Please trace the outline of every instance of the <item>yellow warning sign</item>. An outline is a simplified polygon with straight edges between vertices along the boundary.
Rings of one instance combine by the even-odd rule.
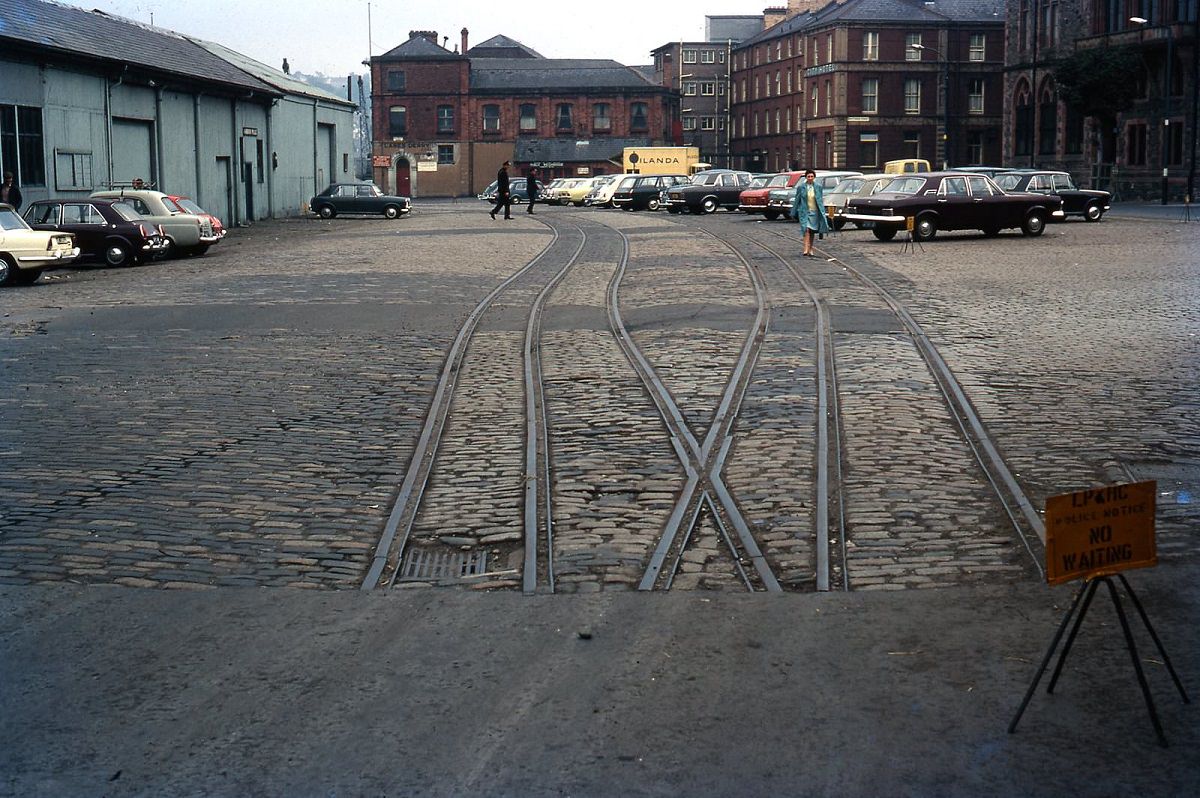
[[[905,230],[911,233],[914,229],[914,225],[915,217],[909,216],[905,218]]]
[[[1155,532],[1156,481],[1109,486],[1050,497],[1046,504],[1046,572],[1048,584],[1055,585],[1082,578],[1090,578],[1157,564]]]

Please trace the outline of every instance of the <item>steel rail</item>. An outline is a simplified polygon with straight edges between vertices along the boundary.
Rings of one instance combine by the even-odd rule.
[[[826,251],[822,251],[828,262],[836,263],[880,296],[905,327],[930,371],[966,442],[1021,540],[1039,574],[1044,574],[1042,561],[1036,554],[1026,531],[1013,511],[1004,490],[997,481],[1001,482],[1017,504],[1026,522],[1044,545],[1045,541],[1044,523],[1015,478],[959,381],[921,325],[894,296],[861,270]],[[778,232],[770,231],[773,236],[788,238]]]
[[[762,281],[747,260],[738,253],[754,286],[758,307],[755,322],[743,345],[739,358],[702,444],[695,437],[670,393],[631,336],[621,317],[619,291],[629,260],[629,239],[622,231],[611,228],[621,237],[623,248],[621,260],[609,284],[608,299],[609,318],[619,344],[647,388],[667,427],[674,447],[688,473],[688,479],[673,509],[639,586],[639,590],[652,590],[658,581],[664,565],[690,507],[697,501],[697,491],[704,481],[711,485],[725,513],[742,540],[747,558],[751,560],[766,592],[778,592],[782,590],[769,564],[759,548],[739,508],[721,478],[719,469],[729,445],[722,446],[717,457],[713,457],[715,444],[728,440],[748,384],[748,374],[752,372],[769,319],[768,306]],[[692,522],[698,517],[698,512],[691,512]]]
[[[544,488],[545,508],[544,514],[546,547],[547,581],[550,592],[554,592],[553,555],[553,532],[548,418],[547,417],[541,354],[541,323],[544,304],[549,296],[576,263],[588,240],[587,234],[579,224],[574,225],[580,236],[579,246],[559,272],[546,283],[531,306],[523,344],[526,426],[525,444],[526,448],[524,483],[524,518],[525,548],[523,582],[523,593],[534,594],[538,586],[539,510],[539,484]],[[539,470],[539,447],[543,468]]]
[[[831,484],[836,484],[839,501],[838,533],[843,561],[843,589],[848,589],[847,573],[845,569],[845,537],[844,504],[842,500],[840,459],[841,441],[834,350],[831,321],[826,302],[792,262],[768,245],[746,235],[747,240],[772,255],[806,292],[815,311],[817,394],[817,437],[816,454],[817,466],[815,522],[816,548],[816,589],[822,592],[830,590],[830,504]],[[831,478],[830,437],[830,422],[832,418],[836,447],[832,462],[837,465],[837,476]]]
[[[482,316],[498,296],[539,263],[559,240],[560,233],[552,228],[553,235],[550,242],[524,266],[504,280],[480,301],[464,321],[446,357],[423,427],[397,498],[394,503],[361,589],[368,591],[376,588],[394,551],[396,564],[387,583],[389,587],[393,584],[426,486],[448,412],[467,344]]]

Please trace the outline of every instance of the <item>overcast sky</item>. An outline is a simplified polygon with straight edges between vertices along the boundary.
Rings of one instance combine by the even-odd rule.
[[[122,16],[156,25],[214,41],[278,68],[285,56],[294,70],[339,75],[362,70],[361,62],[367,57],[369,4],[371,53],[378,55],[406,41],[410,30],[435,30],[448,37],[450,50],[459,42],[461,28],[468,27],[472,46],[502,32],[550,58],[610,58],[629,65],[650,63],[649,51],[670,41],[703,39],[705,15],[761,14],[764,7],[785,4],[766,0],[585,0],[519,0],[506,2],[445,0],[293,0],[67,0],[73,4]]]

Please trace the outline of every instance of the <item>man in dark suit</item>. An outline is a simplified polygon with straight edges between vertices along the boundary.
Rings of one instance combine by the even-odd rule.
[[[510,184],[508,172],[509,165],[511,165],[509,161],[505,161],[497,174],[497,201],[490,213],[491,218],[494,220],[498,211],[503,209],[505,219],[511,219],[511,203]]]
[[[538,172],[537,168],[530,168],[526,181],[528,198],[527,213],[531,215],[534,213],[533,207],[539,195],[537,182]]]
[[[22,196],[20,191],[15,182],[14,176],[12,172],[5,172],[3,181],[0,185],[0,202],[10,204],[15,210],[19,210],[22,203]]]

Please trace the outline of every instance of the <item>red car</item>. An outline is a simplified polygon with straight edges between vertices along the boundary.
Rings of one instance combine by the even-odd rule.
[[[775,189],[792,187],[803,178],[805,172],[799,171],[781,173],[769,176],[763,181],[761,177],[755,179],[749,188],[741,192],[739,199],[739,209],[750,214],[760,213],[765,215],[771,221],[778,216],[778,211],[768,209],[768,198],[771,191]]]
[[[166,198],[182,213],[208,218],[212,226],[214,234],[220,239],[224,237],[226,233],[225,229],[219,218],[205,211],[192,200],[186,196],[176,195],[167,195]]]

